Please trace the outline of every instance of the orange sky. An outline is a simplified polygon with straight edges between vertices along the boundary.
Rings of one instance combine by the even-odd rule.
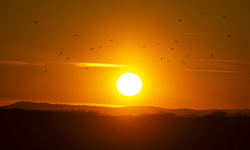
[[[19,101],[77,104],[99,104],[124,106],[133,105],[144,105],[171,108],[209,109],[224,108],[250,108],[250,20],[250,1],[240,0],[211,0],[207,1],[195,0],[118,0],[74,0],[70,1],[62,0],[13,0],[9,1],[5,0],[0,2],[0,16],[1,20],[0,37],[0,105],[4,105]],[[127,72],[134,72],[142,79],[143,85],[142,91],[134,97],[127,97],[120,94],[116,88],[116,81],[120,75]],[[93,52],[89,49],[94,46]],[[181,61],[186,62],[184,66]],[[110,39],[115,40],[110,43]],[[85,70],[86,66],[90,69]]]

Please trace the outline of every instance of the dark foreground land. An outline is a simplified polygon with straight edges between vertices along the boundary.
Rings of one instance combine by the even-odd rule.
[[[250,149],[250,116],[239,114],[232,116],[227,116],[226,112],[221,111],[217,111],[209,115],[194,117],[179,117],[169,113],[160,112],[154,115],[126,116],[103,116],[98,113],[81,111],[48,111],[34,110],[12,109],[0,109],[0,149],[41,149],[45,150],[50,149],[65,149],[72,150],[76,149],[91,150],[97,149],[104,150],[156,150],[160,149],[169,150],[227,150],[231,149],[236,150]]]

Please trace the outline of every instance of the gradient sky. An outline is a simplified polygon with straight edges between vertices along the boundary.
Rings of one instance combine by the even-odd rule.
[[[241,0],[133,0],[23,0],[0,0],[0,16],[1,20],[0,37],[0,105],[4,105],[19,101],[25,101],[72,104],[116,105],[120,106],[137,105],[144,105],[170,108],[219,109],[250,108],[250,5],[250,1]],[[142,79],[143,85],[142,91],[138,95],[131,97],[122,96],[116,89],[116,82],[119,76],[127,72],[134,72]],[[93,52],[89,49],[94,47]],[[186,62],[184,66],[181,61]],[[110,43],[110,39],[115,40]]]

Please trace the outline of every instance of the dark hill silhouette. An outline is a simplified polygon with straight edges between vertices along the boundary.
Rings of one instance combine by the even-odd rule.
[[[215,111],[215,109],[205,110],[182,109],[169,109],[157,107],[149,106],[130,106],[117,108],[113,107],[92,106],[86,105],[75,105],[59,104],[39,103],[22,101],[21,102],[17,102],[12,104],[0,107],[1,108],[14,109],[18,109],[18,108],[22,109],[33,110],[33,109],[38,110],[50,110],[54,111],[59,110],[80,110],[91,111],[96,112],[97,111],[102,114],[107,115],[131,115],[152,114],[156,114],[156,113],[164,111],[164,112],[171,113],[182,116],[188,116],[186,115],[193,116],[191,115],[199,116],[203,116],[209,114],[210,114]],[[246,115],[250,115],[250,109],[224,109],[224,111],[226,111],[228,115],[232,115],[238,113],[244,114]]]
[[[0,149],[7,150],[25,149],[26,150],[73,150],[150,150],[233,150],[250,149],[249,141],[250,125],[250,116],[242,115],[228,116],[225,111],[218,110],[209,115],[192,117],[177,116],[170,113],[161,112],[156,114],[146,114],[138,116],[113,116],[101,115],[97,112],[75,111],[50,111],[36,110],[14,109],[0,109],[0,134],[1,136]]]

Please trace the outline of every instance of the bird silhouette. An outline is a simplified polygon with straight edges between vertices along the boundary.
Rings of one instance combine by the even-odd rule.
[[[33,22],[37,24],[39,22],[40,21],[35,21]]]
[[[226,17],[225,16],[221,17],[225,19]]]
[[[110,42],[113,42],[115,40],[111,39],[110,38]]]
[[[87,70],[89,68],[84,69]]]
[[[201,68],[195,68],[199,70]]]
[[[47,72],[47,70],[43,71],[46,72]]]
[[[210,56],[213,57],[213,54]]]
[[[168,60],[167,63],[171,61],[169,60]]]
[[[183,63],[184,66],[186,63]]]
[[[68,60],[70,57],[67,57]]]
[[[185,55],[185,57],[188,57],[190,55]]]
[[[229,37],[231,37],[231,35],[226,36]]]
[[[171,48],[171,50],[175,49],[173,48],[175,47]]]
[[[201,13],[201,15],[204,15],[204,13]]]
[[[143,48],[147,47],[145,46],[147,45],[143,46]]]
[[[101,49],[103,47],[101,46],[98,48]]]
[[[156,44],[159,45],[159,43]]]
[[[163,60],[163,58],[160,59]]]
[[[177,40],[174,42],[179,42]]]
[[[181,20],[180,18],[179,22],[183,21]]]
[[[76,34],[72,35],[75,36],[79,36]]]
[[[180,61],[183,63],[185,61]]]
[[[58,55],[62,55],[62,51],[61,53]]]
[[[94,47],[92,47],[89,49],[93,51]]]

